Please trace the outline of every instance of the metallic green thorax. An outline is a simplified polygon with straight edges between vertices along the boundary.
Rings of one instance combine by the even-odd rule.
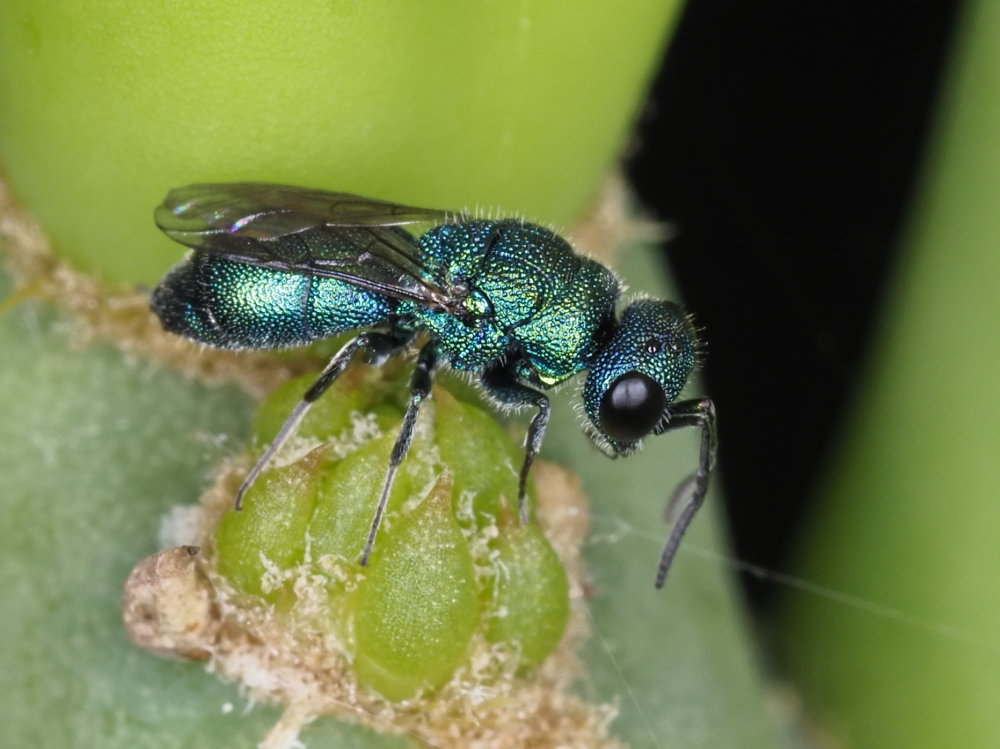
[[[512,220],[496,222],[484,221],[445,225],[433,229],[420,237],[419,246],[446,266],[451,282],[468,286],[470,316],[466,319],[410,303],[401,305],[424,328],[439,338],[453,368],[477,371],[492,366],[504,357],[518,358],[518,375],[534,383],[549,387],[588,367],[600,350],[613,323],[618,284],[612,273],[598,263],[576,254],[564,239],[541,227]]]

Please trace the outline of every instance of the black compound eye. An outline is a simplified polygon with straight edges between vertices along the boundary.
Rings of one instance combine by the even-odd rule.
[[[611,439],[621,442],[634,442],[649,433],[660,422],[667,404],[666,396],[661,386],[650,377],[640,372],[633,371],[625,374],[613,381],[601,400],[598,417],[602,431]]]

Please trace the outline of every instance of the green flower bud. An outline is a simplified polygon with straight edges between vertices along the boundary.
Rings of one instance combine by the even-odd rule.
[[[540,662],[559,642],[569,614],[566,574],[535,520],[521,528],[515,513],[522,450],[489,414],[436,386],[418,421],[408,453],[398,470],[367,568],[359,562],[381,492],[408,395],[405,372],[358,366],[351,368],[311,410],[281,460],[292,462],[264,472],[244,498],[244,511],[224,514],[215,536],[215,568],[243,598],[236,602],[242,607],[257,597],[292,635],[288,641],[321,642],[337,651],[341,663],[352,664],[350,678],[394,702],[442,688],[458,672],[484,674],[523,672]],[[269,440],[311,381],[305,377],[283,386],[261,407],[254,425],[259,444]],[[473,668],[472,659],[488,649],[491,656],[515,660],[490,671]]]
[[[218,571],[239,591],[259,596],[271,603],[291,604],[291,592],[286,582],[286,574],[304,560],[308,525],[316,505],[319,480],[317,470],[324,451],[320,448],[296,463],[268,471],[260,477],[244,496],[243,510],[225,513],[216,532],[216,563]]]
[[[498,427],[494,416],[478,407],[461,402],[441,387],[435,391],[436,441],[442,460],[446,465],[469,467],[453,474],[456,496],[471,496],[474,521],[477,527],[482,527],[484,523],[495,523],[504,499],[509,503],[517,502],[518,474],[523,457],[523,449],[513,442],[507,434]],[[533,498],[534,488],[529,485],[529,498]]]
[[[353,427],[352,414],[365,414],[384,430],[388,429],[393,421],[399,423],[405,410],[406,372],[400,367],[392,367],[393,373],[389,372],[392,362],[381,369],[360,365],[352,367],[336,380],[323,397],[313,404],[296,431],[296,437],[323,440],[338,436]],[[253,419],[252,435],[255,445],[266,445],[272,440],[289,414],[315,380],[315,373],[290,380],[279,387],[260,405]]]
[[[471,639],[480,622],[479,600],[471,554],[452,511],[452,489],[450,477],[445,472],[424,500],[404,517],[372,554],[370,571],[359,586],[356,601],[355,620],[356,634],[355,663],[359,680],[394,701],[411,697],[423,686],[438,687],[450,678],[468,653]]]
[[[492,642],[506,642],[519,650],[523,668],[536,665],[555,648],[561,637],[569,613],[567,577],[563,566],[537,524],[519,525],[511,512],[500,515],[500,534],[495,543],[496,557],[495,565],[496,573],[494,595],[486,636]]]

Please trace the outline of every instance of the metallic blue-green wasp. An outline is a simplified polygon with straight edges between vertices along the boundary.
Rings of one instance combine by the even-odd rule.
[[[675,518],[660,559],[655,586],[661,587],[682,537],[705,496],[716,453],[715,410],[710,399],[676,400],[696,363],[698,340],[691,319],[673,302],[638,299],[616,314],[621,289],[615,276],[600,263],[575,253],[567,241],[545,228],[515,219],[487,220],[338,193],[271,184],[237,183],[194,185],[171,191],[154,215],[161,231],[195,251],[165,276],[152,295],[152,308],[167,330],[211,346],[236,349],[266,349],[296,346],[350,331],[362,330],[330,360],[243,482],[235,500],[238,509],[245,492],[295,429],[309,408],[339,376],[360,350],[376,365],[421,340],[410,385],[410,397],[360,562],[367,564],[395,474],[409,447],[419,409],[430,393],[432,372],[441,364],[476,373],[484,390],[498,406],[533,407],[519,479],[519,515],[526,522],[525,487],[530,468],[542,442],[551,409],[544,391],[586,369],[583,399],[589,437],[609,458],[636,452],[644,436],[695,425],[702,431],[699,467],[673,492],[667,514]],[[417,238],[402,227],[416,224],[434,226]]]

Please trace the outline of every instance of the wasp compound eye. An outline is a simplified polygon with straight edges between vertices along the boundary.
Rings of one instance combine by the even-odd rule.
[[[612,383],[601,400],[599,412],[600,427],[611,439],[622,442],[634,442],[649,433],[660,421],[667,404],[666,396],[661,386],[650,377],[640,372],[632,371],[621,376]]]

